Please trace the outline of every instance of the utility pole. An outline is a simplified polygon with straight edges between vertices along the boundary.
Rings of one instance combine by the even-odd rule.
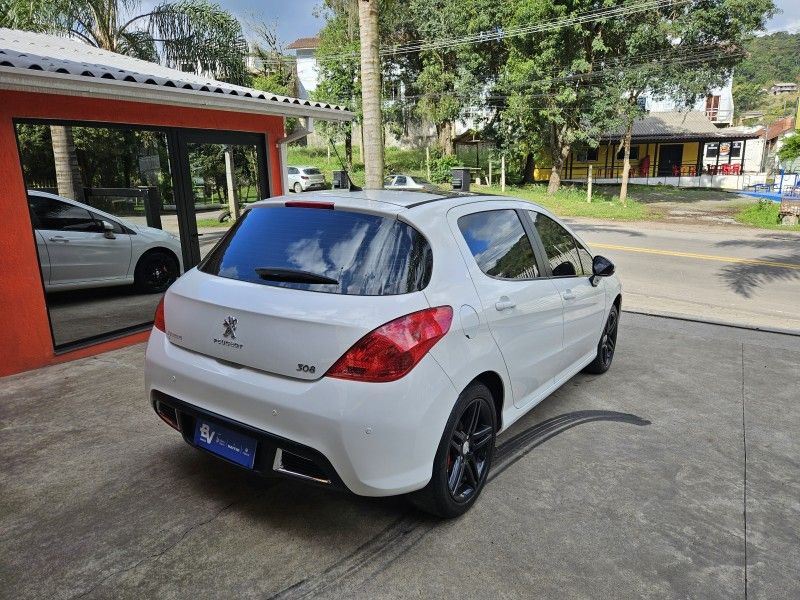
[[[381,75],[379,49],[378,12],[378,0],[359,0],[359,11],[362,96],[362,109],[363,113],[362,128],[364,144],[363,157],[365,168],[365,189],[379,189],[383,188],[384,166],[384,148],[382,130],[383,126],[381,110]]]
[[[237,190],[237,182],[234,168],[233,147],[230,145],[225,145],[224,150],[224,155],[226,171],[226,183],[230,216],[232,222],[238,220],[240,213]]]

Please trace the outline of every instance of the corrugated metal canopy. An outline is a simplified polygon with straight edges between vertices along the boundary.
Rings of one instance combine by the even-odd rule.
[[[79,95],[211,108],[287,116],[307,116],[325,120],[352,120],[353,114],[345,108],[327,103],[282,96],[246,87],[230,84],[97,48],[76,40],[57,36],[0,28],[0,89]]]

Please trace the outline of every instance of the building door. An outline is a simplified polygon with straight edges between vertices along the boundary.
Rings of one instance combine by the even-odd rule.
[[[705,109],[706,115],[711,121],[717,121],[719,112],[720,96],[718,95],[708,95],[706,98],[706,105]]]
[[[183,247],[185,269],[189,269],[198,263],[225,233],[233,219],[230,209],[237,204],[241,211],[250,203],[270,196],[265,135],[255,133],[193,130],[176,130],[174,144],[178,165],[176,181],[176,202],[182,239],[189,240]]]
[[[667,145],[661,145],[659,149],[658,172],[658,176],[679,176],[683,152],[683,144],[669,144]]]

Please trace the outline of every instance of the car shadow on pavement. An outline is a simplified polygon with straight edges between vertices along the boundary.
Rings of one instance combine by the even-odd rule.
[[[401,555],[409,550],[431,531],[441,527],[447,527],[454,521],[442,521],[412,509],[407,509],[387,527],[367,540],[353,552],[345,556],[321,572],[299,581],[272,596],[271,600],[280,599],[314,597],[321,594],[334,597],[347,597],[349,593],[384,570]],[[582,424],[602,421],[627,423],[639,426],[650,425],[650,421],[629,413],[601,410],[586,410],[567,413],[553,417],[529,427],[496,447],[494,463],[488,479],[492,480],[535,448],[563,432]],[[488,487],[485,493],[490,493],[492,487]]]
[[[773,282],[785,282],[800,281],[800,252],[790,254],[762,256],[757,259],[763,263],[777,263],[771,264],[736,263],[729,264],[722,268],[718,275],[733,292],[745,298],[751,298],[755,290]]]

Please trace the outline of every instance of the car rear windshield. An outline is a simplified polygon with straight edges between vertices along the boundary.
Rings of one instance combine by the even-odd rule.
[[[428,283],[432,266],[432,254],[427,240],[411,226],[393,218],[348,211],[295,207],[254,207],[246,212],[199,266],[199,270],[217,276],[266,285],[321,292],[351,295],[396,295],[422,290]]]
[[[321,174],[321,171],[317,168],[308,168],[303,170],[305,174],[310,175],[317,175]]]

